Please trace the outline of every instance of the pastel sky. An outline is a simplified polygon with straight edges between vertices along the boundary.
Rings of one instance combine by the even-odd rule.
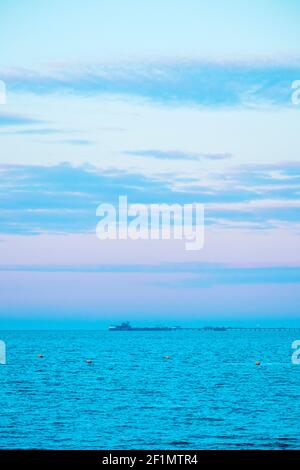
[[[128,319],[134,323],[231,324],[298,324],[300,317],[300,106],[293,102],[293,82],[300,79],[300,3],[296,0],[213,0],[209,1],[189,0],[142,1],[134,0],[53,0],[49,2],[34,0],[1,0],[0,5],[0,79],[6,86],[6,104],[0,104],[0,313],[3,327],[97,326]],[[100,202],[116,203],[120,195],[126,195],[131,203],[201,203],[205,205],[205,246],[200,252],[186,252],[182,241],[101,241],[96,238],[96,208]]]

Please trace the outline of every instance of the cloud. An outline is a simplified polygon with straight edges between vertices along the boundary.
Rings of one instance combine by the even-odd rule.
[[[25,129],[10,131],[1,132],[1,134],[10,135],[30,135],[28,136],[35,135],[51,135],[62,134],[70,132],[71,131],[53,128],[32,128],[30,129]]]
[[[14,126],[30,124],[34,124],[41,123],[42,121],[31,118],[21,115],[9,113],[6,113],[0,112],[0,126]]]
[[[94,143],[94,141],[86,139],[67,139],[63,140],[49,141],[46,143],[63,144],[77,146],[86,146],[93,145]]]
[[[219,266],[213,265],[204,267],[199,266],[197,274],[197,268],[190,271],[190,276],[177,280],[169,280],[164,283],[169,287],[178,288],[199,288],[210,287],[214,285],[236,285],[251,284],[255,285],[280,284],[300,284],[300,267],[284,267],[280,266],[266,267],[239,268],[227,266]],[[177,268],[178,272],[182,272],[182,267]]]
[[[168,190],[167,185],[143,176],[119,171],[102,171],[92,166],[73,167],[68,164],[46,167],[42,166],[0,165],[0,208],[1,212],[0,225],[0,231],[6,233],[79,232],[94,231],[96,222],[95,211],[97,206],[102,202],[108,202],[117,203],[120,194],[127,194],[132,201],[155,202],[162,200],[163,196]]]
[[[0,265],[0,272],[29,272],[52,273],[125,273],[162,274],[166,277],[159,279],[159,285],[162,286],[166,285],[173,288],[201,288],[210,287],[214,285],[271,284],[296,284],[300,283],[300,266],[244,267],[235,267],[228,265],[213,263],[208,264],[198,263],[182,263],[141,264],[114,264],[92,265],[44,265]],[[174,279],[173,275],[175,272],[179,275]]]
[[[220,160],[229,159],[232,155],[228,153],[212,154],[214,153],[194,153],[178,151],[174,150],[166,151],[151,149],[147,150],[138,150],[124,151],[123,153],[129,156],[148,157],[157,159],[162,160],[189,160],[193,161],[206,160],[204,159],[211,160]]]
[[[39,95],[59,92],[66,93],[73,93],[86,96],[92,96],[100,94],[116,95],[149,100],[167,105],[191,105],[214,107],[230,107],[242,106],[247,108],[277,106],[292,106],[291,100],[292,92],[291,85],[294,80],[300,76],[300,66],[293,62],[280,63],[268,62],[223,62],[188,61],[171,61],[146,63],[125,63],[117,65],[103,64],[93,64],[77,67],[68,64],[51,70],[1,70],[0,75],[5,80],[10,91],[24,93],[29,92]]]
[[[289,162],[286,166],[282,164],[267,166],[243,166],[210,175],[209,182],[203,182],[200,169],[194,181],[183,181],[169,175],[154,177],[114,169],[105,171],[90,165],[74,167],[69,164],[63,164],[52,166],[0,165],[0,208],[1,212],[0,231],[4,233],[62,233],[94,231],[96,222],[95,210],[99,203],[106,202],[117,204],[119,195],[127,195],[130,203],[178,203],[183,204],[196,202],[205,204],[206,224],[247,227],[251,229],[264,229],[278,226],[283,223],[289,223],[297,228],[300,220],[300,165]]]

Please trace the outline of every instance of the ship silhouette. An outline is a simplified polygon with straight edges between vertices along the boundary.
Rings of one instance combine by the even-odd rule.
[[[130,323],[131,322],[125,321],[127,322],[123,322],[119,325],[113,325],[109,327],[109,331],[167,331],[186,330],[190,330],[217,331],[225,331],[229,328],[225,327],[221,326],[221,327],[208,326],[200,328],[183,327],[177,326],[164,326],[142,327],[132,327]]]
[[[109,331],[167,331],[178,330],[182,328],[178,326],[172,327],[163,326],[159,327],[160,326],[154,327],[132,327],[129,322],[124,322],[119,325],[113,325],[109,327]]]

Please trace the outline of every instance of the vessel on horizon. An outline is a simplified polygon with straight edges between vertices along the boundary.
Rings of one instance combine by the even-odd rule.
[[[123,322],[119,325],[113,325],[109,327],[109,331],[169,331],[183,329],[179,326],[171,327],[158,326],[154,327],[132,327],[128,321],[127,322]]]
[[[194,328],[192,327],[170,326],[166,326],[144,327],[132,327],[130,323],[131,322],[125,321],[127,322],[123,322],[119,325],[113,325],[109,327],[109,331],[167,331],[186,330],[219,331],[227,331],[228,328],[223,326],[208,326],[200,328],[198,327]]]

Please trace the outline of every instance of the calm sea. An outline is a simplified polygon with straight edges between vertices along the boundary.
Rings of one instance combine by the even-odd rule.
[[[240,331],[109,332],[84,331],[0,332],[0,338],[7,343],[7,365],[0,367],[1,386],[0,391],[0,448],[87,449],[300,449],[300,367],[291,363],[291,344],[300,333],[287,331]],[[86,363],[86,359],[93,359],[93,364]],[[260,366],[254,365],[257,360],[262,361]]]

